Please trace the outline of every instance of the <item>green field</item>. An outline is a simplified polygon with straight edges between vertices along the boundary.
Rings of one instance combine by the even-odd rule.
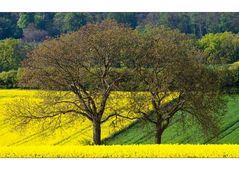
[[[162,138],[162,143],[166,144],[171,143],[185,144],[188,143],[197,144],[195,143],[206,144],[212,143],[227,144],[239,144],[239,95],[235,96],[226,97],[228,100],[228,109],[223,120],[223,123],[220,135],[216,138],[206,138],[195,124],[191,123],[186,123],[185,127],[181,123],[177,122],[179,118],[175,117],[172,121],[170,126],[165,131]],[[141,121],[138,121],[116,134],[105,140],[104,143],[109,144],[150,144],[154,143],[154,127],[152,124]]]

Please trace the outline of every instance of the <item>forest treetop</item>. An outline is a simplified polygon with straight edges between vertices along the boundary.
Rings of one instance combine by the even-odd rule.
[[[11,38],[22,38],[28,41],[35,40],[28,37],[35,37],[36,40],[41,40],[47,37],[54,37],[67,32],[77,31],[79,28],[87,23],[93,23],[100,22],[107,19],[112,19],[117,21],[117,22],[126,24],[134,28],[141,27],[147,24],[160,25],[164,25],[173,29],[177,28],[182,32],[189,34],[195,34],[198,38],[208,33],[215,33],[229,31],[227,32],[239,33],[239,14],[237,13],[184,13],[175,12],[169,13],[161,13],[163,12],[155,13],[103,13],[105,12],[97,13],[33,13],[29,12],[27,13],[1,13],[0,16],[0,39]]]

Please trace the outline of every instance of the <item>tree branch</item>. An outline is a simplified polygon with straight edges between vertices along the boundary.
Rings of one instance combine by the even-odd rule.
[[[112,114],[108,116],[103,120],[100,122],[103,123],[110,119],[111,117],[115,116],[118,117],[116,116],[124,118],[131,120],[134,120],[138,118],[134,117],[136,118],[120,115],[122,114],[114,113],[116,114]]]

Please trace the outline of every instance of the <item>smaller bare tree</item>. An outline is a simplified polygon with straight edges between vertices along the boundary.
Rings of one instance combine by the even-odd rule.
[[[23,37],[23,41],[28,42],[39,42],[44,40],[48,38],[48,34],[47,31],[43,30],[40,30],[36,28],[33,24],[30,24],[25,30],[24,28]]]
[[[155,143],[160,144],[162,135],[165,130],[176,113],[179,114],[190,114],[202,128],[205,134],[217,134],[219,130],[220,119],[225,110],[225,103],[220,92],[220,84],[218,76],[211,70],[201,63],[200,59],[203,55],[202,53],[194,48],[192,39],[188,36],[177,31],[161,27],[155,28],[148,26],[142,35],[142,39],[138,57],[134,60],[137,68],[134,74],[134,78],[137,79],[139,89],[149,92],[139,95],[134,92],[133,94],[132,107],[133,113],[138,113],[139,116],[152,123],[155,124],[156,129],[155,138]]]

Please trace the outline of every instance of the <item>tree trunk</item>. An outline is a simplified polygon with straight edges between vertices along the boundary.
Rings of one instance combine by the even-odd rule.
[[[163,131],[163,129],[161,127],[161,123],[160,123],[156,125],[156,128],[155,141],[156,144],[161,144],[161,139]]]
[[[93,143],[96,145],[100,145],[101,143],[101,125],[100,120],[96,119],[93,119]]]

